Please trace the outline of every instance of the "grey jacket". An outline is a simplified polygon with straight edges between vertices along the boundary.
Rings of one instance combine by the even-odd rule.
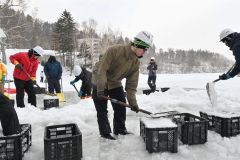
[[[154,62],[151,63],[150,62],[147,68],[149,71],[149,76],[156,76],[157,64]]]

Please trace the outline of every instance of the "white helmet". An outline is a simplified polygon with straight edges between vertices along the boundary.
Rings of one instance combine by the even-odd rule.
[[[40,54],[38,55],[43,56],[44,51],[42,47],[38,46],[37,46],[32,49],[36,52],[38,53],[36,54]]]
[[[220,36],[220,41],[221,41],[228,36],[233,33],[236,33],[234,31],[228,28],[225,29],[220,32],[219,38]]]
[[[153,39],[153,35],[150,33],[146,31],[142,31],[140,32],[134,37],[134,41],[133,43],[137,46],[145,47],[148,48],[152,46]]]
[[[81,67],[77,65],[75,65],[74,68],[73,72],[75,76],[79,76],[82,71]]]
[[[151,57],[151,60],[155,60],[155,57]]]

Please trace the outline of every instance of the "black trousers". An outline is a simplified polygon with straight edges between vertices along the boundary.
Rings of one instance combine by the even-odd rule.
[[[60,81],[56,78],[49,78],[47,79],[48,85],[48,89],[49,93],[54,94],[54,89],[56,92],[57,93],[61,93]]]
[[[20,126],[18,117],[16,112],[11,102],[7,97],[0,93],[0,99],[1,97],[0,104],[0,118],[3,131],[3,135],[6,136],[14,134],[21,132],[21,128]]]
[[[149,76],[148,79],[148,84],[152,91],[153,89],[155,92],[156,88],[156,83],[155,85],[156,81],[156,76]]]
[[[97,113],[97,120],[99,127],[99,131],[101,135],[107,134],[111,133],[111,129],[110,124],[108,119],[107,100],[99,99],[97,96],[97,91],[94,87],[92,97],[94,102]],[[113,129],[114,133],[118,133],[119,130],[126,130],[125,124],[126,118],[126,108],[120,105],[113,103],[112,104],[114,112],[113,127]],[[124,94],[123,87],[118,87],[120,88],[117,88],[106,91],[106,94],[110,96],[110,97],[126,103],[126,100]]]
[[[16,97],[17,107],[25,107],[24,102],[24,92],[25,90],[28,95],[28,103],[30,103],[30,104],[35,106],[36,108],[36,97],[33,85],[33,82],[31,80],[27,81],[25,81],[18,79],[14,78],[14,82],[16,87]]]

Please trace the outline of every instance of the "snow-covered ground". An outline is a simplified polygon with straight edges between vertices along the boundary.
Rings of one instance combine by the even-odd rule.
[[[122,136],[118,136],[116,141],[112,141],[100,138],[99,134],[95,108],[92,99],[79,100],[74,89],[68,82],[75,77],[70,77],[68,72],[64,72],[63,77],[63,89],[65,94],[66,102],[61,104],[59,108],[54,108],[47,110],[42,110],[43,102],[43,95],[38,96],[38,108],[28,105],[24,108],[16,108],[19,119],[21,123],[28,123],[32,125],[32,146],[26,154],[25,152],[24,160],[44,160],[44,130],[46,126],[51,125],[73,123],[77,124],[82,133],[83,159],[88,160],[155,160],[159,159],[166,160],[201,160],[205,159],[210,160],[238,160],[240,157],[240,149],[238,146],[240,142],[240,136],[228,138],[224,138],[212,131],[208,131],[208,142],[200,145],[183,145],[179,140],[178,149],[178,153],[161,152],[149,154],[145,148],[145,144],[143,140],[140,136],[139,122],[140,118],[145,117],[144,113],[135,113],[127,108],[127,117],[126,126],[128,130],[134,133],[133,135]],[[147,88],[147,75],[140,75],[137,97],[139,107],[146,110],[154,113],[172,110],[176,110],[180,112],[186,112],[199,115],[199,111],[225,113],[225,112],[240,114],[240,101],[239,96],[240,84],[240,76],[226,81],[220,81],[215,84],[215,88],[218,99],[218,106],[213,108],[210,102],[205,88],[207,83],[217,79],[219,74],[213,73],[207,74],[159,74],[157,78],[157,87],[170,87],[171,89],[166,92],[156,92],[150,95],[145,95],[141,94],[141,89]],[[109,119],[112,127],[113,112],[110,102],[109,105]],[[12,65],[8,63],[9,73],[9,77],[11,78]],[[39,82],[40,77],[38,77],[38,83],[42,86],[46,86]],[[40,76],[41,66],[38,71]],[[78,86],[80,87],[81,82],[78,82]],[[10,87],[14,87],[12,83]]]

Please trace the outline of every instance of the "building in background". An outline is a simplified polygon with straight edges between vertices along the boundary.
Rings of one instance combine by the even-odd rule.
[[[96,38],[85,38],[83,39],[78,39],[77,44],[78,42],[79,55],[82,58],[84,58],[84,61],[82,62],[75,62],[81,64],[89,68],[92,68],[98,60],[100,54],[100,39]]]

